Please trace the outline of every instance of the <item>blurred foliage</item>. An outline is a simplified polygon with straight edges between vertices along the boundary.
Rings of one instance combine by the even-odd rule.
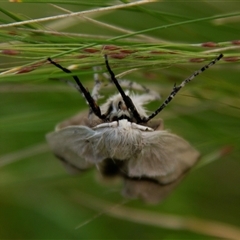
[[[38,1],[24,0],[19,3],[1,1],[0,10],[0,95],[0,187],[0,239],[7,239],[214,239],[218,237],[239,239],[240,210],[239,206],[240,196],[239,126],[240,120],[239,76],[240,42],[239,36],[240,28],[240,3],[225,1],[163,1],[104,11],[95,11],[97,9],[125,3],[99,0],[91,2],[81,1]],[[85,102],[76,90],[59,81],[51,81],[50,78],[66,78],[66,75],[46,62],[47,57],[52,57],[66,67],[70,66],[90,90],[93,84],[93,66],[101,66],[105,72],[103,54],[107,52],[113,70],[117,74],[130,70],[124,77],[143,84],[160,92],[163,99],[169,94],[174,83],[178,83],[208,62],[216,57],[221,51],[225,58],[199,76],[178,94],[172,103],[159,116],[164,119],[166,128],[190,141],[203,154],[202,165],[193,170],[174,192],[161,204],[154,206],[148,205],[139,200],[125,202],[121,194],[121,183],[103,184],[97,181],[95,169],[78,176],[69,176],[49,150],[45,142],[45,134],[53,130],[56,123],[86,108]],[[38,21],[16,26],[8,26],[7,24],[65,14],[66,10],[76,12],[92,10],[92,12],[84,15],[46,21]],[[172,217],[168,227],[160,224],[150,224],[148,213],[167,214]],[[113,212],[114,205],[124,212],[124,206],[129,208],[129,220]],[[134,209],[145,210],[138,220],[133,220]],[[201,219],[201,223],[184,224],[184,218]],[[181,217],[183,221],[178,227],[174,227],[175,217]],[[215,226],[206,231],[209,220],[216,222]],[[156,102],[149,105],[149,109],[153,111],[160,103]],[[105,200],[109,208],[102,204],[100,199]],[[210,232],[215,229],[219,236]]]

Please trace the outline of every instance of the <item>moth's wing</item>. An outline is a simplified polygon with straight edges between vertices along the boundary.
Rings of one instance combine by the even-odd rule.
[[[157,181],[162,184],[168,184],[176,180],[196,163],[199,157],[199,152],[192,147],[187,141],[180,137],[176,135],[170,133],[166,131],[156,131],[152,132],[142,132],[143,140],[143,148],[140,154],[135,158],[130,159],[128,165],[128,172],[130,177],[136,177],[140,178],[142,177],[151,178]]]
[[[63,121],[56,126],[56,130],[58,130],[71,126],[87,126],[91,128],[103,122],[102,121],[102,120],[98,118],[93,114],[90,114],[89,116],[89,111],[83,111]]]
[[[63,162],[66,169],[72,173],[80,172],[91,167],[95,164],[101,161],[106,157],[103,142],[101,137],[101,133],[99,133],[85,126],[70,126],[54,132],[47,134],[46,138],[49,145],[55,155]]]
[[[141,179],[131,178],[125,178],[124,183],[124,187],[122,193],[125,197],[132,198],[140,198],[144,200],[145,202],[149,203],[156,204],[160,202],[166,198],[178,184],[182,179],[185,176],[183,175],[180,177],[175,181],[165,185],[159,183],[151,179],[147,179],[145,178]]]
[[[88,114],[87,111],[82,111],[84,112],[81,112],[75,115],[70,117],[71,118],[66,119],[63,121],[57,124],[57,126],[55,128],[56,132],[57,131],[64,128],[71,126],[75,126],[78,125],[76,126],[86,125],[85,122],[85,120]]]
[[[155,131],[158,130],[163,130],[164,128],[164,124],[162,119],[154,119],[152,120],[151,120],[145,124],[141,124],[144,126],[147,126],[155,130]]]
[[[186,173],[197,161],[199,157],[199,153],[185,140],[177,136],[166,131],[156,131],[152,132],[143,132],[143,151],[135,158],[130,159],[127,163],[127,170],[128,176],[125,177],[125,182],[123,192],[124,195],[131,198],[141,198],[145,201],[151,203],[157,203],[162,201],[178,184],[184,177]]]

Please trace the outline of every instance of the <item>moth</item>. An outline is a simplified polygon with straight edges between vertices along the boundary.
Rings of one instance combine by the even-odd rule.
[[[49,145],[56,157],[60,159],[67,169],[72,173],[80,173],[88,169],[96,166],[101,175],[107,177],[119,177],[123,179],[123,195],[130,198],[140,198],[149,203],[157,203],[163,200],[183,178],[186,174],[196,163],[200,156],[199,152],[194,148],[184,139],[168,131],[164,130],[162,119],[153,119],[157,114],[163,110],[179,91],[183,87],[201,73],[221,59],[224,55],[220,54],[219,56],[184,80],[179,86],[175,84],[170,94],[159,108],[151,114],[147,115],[144,105],[151,101],[158,99],[159,95],[152,91],[136,83],[128,82],[128,84],[144,91],[142,94],[134,94],[131,90],[124,91],[122,87],[126,85],[126,81],[117,80],[113,72],[110,67],[107,56],[105,54],[105,61],[106,67],[110,75],[110,80],[116,88],[118,93],[112,96],[103,105],[98,106],[97,102],[100,96],[99,91],[101,87],[101,81],[95,76],[95,85],[91,93],[84,87],[77,76],[72,76],[76,83],[76,87],[86,100],[89,106],[89,112],[79,114],[57,125],[54,132],[47,134],[46,138]],[[72,72],[49,58],[48,61],[66,73]]]

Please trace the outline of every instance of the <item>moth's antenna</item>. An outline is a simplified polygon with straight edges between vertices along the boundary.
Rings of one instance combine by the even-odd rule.
[[[186,79],[178,86],[174,85],[172,92],[170,94],[161,106],[154,112],[148,117],[141,122],[147,122],[153,118],[166,107],[169,103],[179,91],[182,88],[188,83],[193,80],[196,76],[200,74],[213,65],[223,57],[223,54],[220,54],[217,58],[211,61],[211,62],[204,66],[200,69],[194,72],[191,76]]]
[[[106,117],[106,116],[101,114],[101,111],[99,107],[95,101],[92,97],[90,93],[82,84],[77,76],[72,76],[76,83],[79,88],[78,90],[83,94],[90,106],[95,115],[101,119],[105,119]],[[66,73],[73,73],[68,69],[63,67],[59,64],[55,62],[50,58],[48,58],[48,60],[49,62],[57,67]]]
[[[107,55],[104,55],[105,59],[106,66],[109,73],[111,77],[111,79],[115,85],[122,97],[124,102],[125,102],[127,108],[130,109],[133,115],[137,122],[138,123],[142,122],[142,119],[133,103],[130,97],[126,95],[115,76],[115,75],[111,69],[109,65]]]

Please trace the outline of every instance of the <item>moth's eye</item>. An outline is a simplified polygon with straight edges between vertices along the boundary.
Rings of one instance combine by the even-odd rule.
[[[118,121],[118,117],[117,116],[113,116],[111,120],[112,121]]]
[[[118,105],[118,109],[121,109],[121,105],[123,104],[122,101],[119,101]]]

